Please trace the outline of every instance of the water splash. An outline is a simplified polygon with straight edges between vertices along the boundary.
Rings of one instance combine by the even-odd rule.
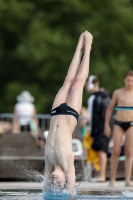
[[[122,191],[123,196],[126,197],[131,197],[129,198],[133,197],[133,192],[128,191],[126,190],[127,191]]]
[[[25,174],[27,179],[30,180],[37,182],[42,182],[44,178],[44,176],[40,173],[38,171],[34,171],[29,169],[27,169],[23,166],[18,163],[16,163],[16,167],[19,168],[19,172],[20,170],[23,175]]]
[[[63,187],[59,185],[55,184],[49,180],[48,181],[45,177],[43,180],[43,190],[44,198],[49,199],[56,199],[54,200],[60,199],[64,200],[66,199],[70,199],[72,196],[75,197],[77,196],[76,191],[76,189],[73,190],[73,191],[69,188],[69,184],[65,184],[64,187]]]
[[[78,182],[75,187],[76,192],[77,191],[81,184],[86,182],[86,183],[90,182],[90,181],[92,178],[92,166],[88,161],[84,169],[80,171],[80,173],[76,175],[76,180],[79,179],[83,181]]]
[[[27,172],[28,177],[37,182],[43,182],[44,178],[44,176],[38,172],[37,171],[29,170],[25,169],[26,174]]]

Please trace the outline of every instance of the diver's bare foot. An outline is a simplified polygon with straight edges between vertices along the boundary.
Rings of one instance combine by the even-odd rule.
[[[85,40],[85,45],[86,49],[87,47],[91,47],[93,41],[93,37],[91,33],[87,31],[86,30],[84,34]]]
[[[85,51],[84,50],[85,43],[84,32],[80,35],[78,43],[78,47],[81,51]]]
[[[126,182],[125,185],[127,187],[133,187],[133,184],[130,182]]]

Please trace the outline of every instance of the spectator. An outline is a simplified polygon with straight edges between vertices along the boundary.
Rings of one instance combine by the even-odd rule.
[[[125,186],[129,186],[133,187],[133,185],[131,182],[132,167],[133,147],[133,111],[131,110],[118,110],[116,113],[116,117],[114,122],[113,135],[113,141],[114,143],[113,150],[111,158],[111,171],[110,182],[109,186],[114,186],[116,178],[116,175],[118,163],[118,157],[120,156],[120,152],[123,154],[121,151],[121,147],[123,135],[125,135],[125,144],[124,149],[122,148],[122,152],[124,150],[125,154],[126,158],[125,163]],[[125,76],[124,81],[124,87],[115,90],[113,94],[112,98],[106,113],[105,128],[105,133],[109,138],[111,133],[111,132],[109,124],[110,119],[113,109],[115,105],[120,106],[133,106],[133,71],[129,71]]]
[[[104,89],[103,88],[99,88],[99,82],[98,77],[94,76],[90,76],[88,82],[88,86],[86,83],[86,89],[88,93],[91,93],[91,95],[89,99],[88,100],[88,110],[90,118],[90,132],[91,136],[93,139],[92,148],[96,151],[98,152],[100,167],[100,172],[99,176],[95,179],[95,181],[100,182],[104,182],[106,179],[106,173],[107,155],[109,139],[104,133],[105,114],[108,104],[109,106],[110,98],[108,92]]]
[[[35,107],[33,103],[34,102],[34,98],[35,97],[31,96],[30,92],[26,91],[24,91],[20,94],[18,95],[16,99],[17,99],[18,103],[16,103],[14,110],[14,114],[18,115],[18,116],[14,118],[13,123],[13,132],[16,133],[20,131],[22,132],[26,131],[27,132],[32,131],[32,132],[36,138],[37,130],[37,126],[38,122],[36,118],[33,118],[33,115],[36,115],[36,111]]]

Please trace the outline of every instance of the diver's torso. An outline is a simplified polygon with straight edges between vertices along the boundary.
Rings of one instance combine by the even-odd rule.
[[[45,155],[49,155],[48,156],[51,162],[58,164],[58,163],[63,162],[60,160],[63,160],[64,163],[65,158],[67,161],[72,154],[73,156],[72,147],[72,134],[77,124],[77,120],[71,115],[56,115],[51,118],[49,133],[47,139],[45,149]]]

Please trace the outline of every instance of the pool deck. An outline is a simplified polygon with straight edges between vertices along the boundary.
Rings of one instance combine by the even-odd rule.
[[[77,182],[76,184],[78,187],[77,186],[77,191],[81,192],[84,191],[99,191],[103,190],[114,191],[123,190],[133,191],[133,187],[125,187],[125,182],[123,181],[117,181],[114,187],[108,187],[109,182],[99,183],[95,183],[79,182],[81,183]],[[43,185],[42,184],[41,182],[0,182],[0,190],[42,190]]]

